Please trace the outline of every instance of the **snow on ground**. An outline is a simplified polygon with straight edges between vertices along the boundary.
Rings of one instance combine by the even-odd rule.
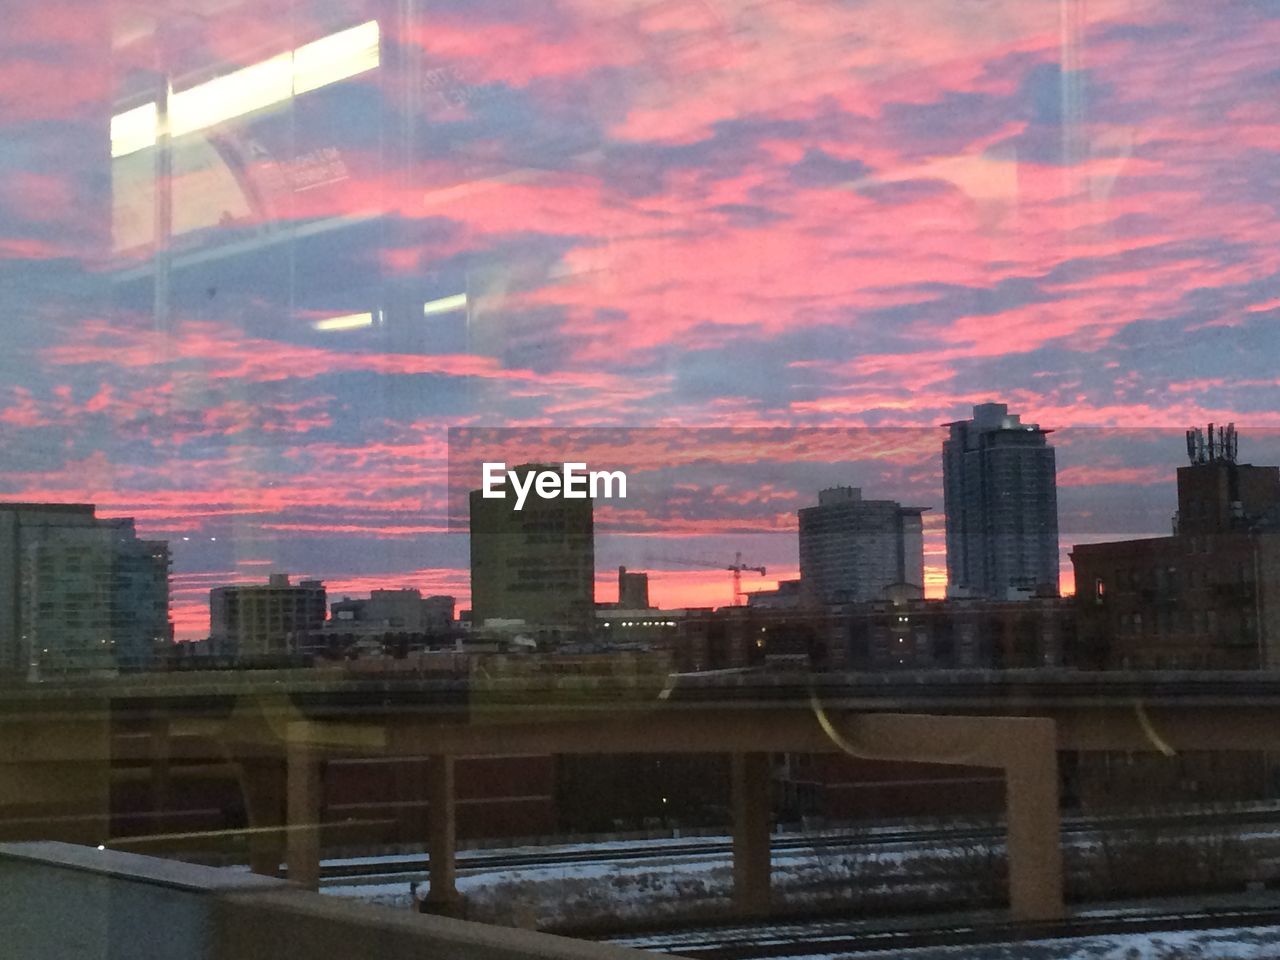
[[[1280,927],[1265,926],[1216,931],[1179,931],[1164,933],[1111,935],[1071,939],[1039,940],[1008,944],[962,945],[860,953],[809,954],[791,957],[787,960],[1273,960],[1280,955]]]
[[[459,862],[457,885],[459,891],[471,898],[485,899],[487,891],[498,887],[507,891],[522,889],[532,894],[538,887],[581,888],[578,893],[585,893],[588,885],[599,888],[601,894],[627,899],[639,897],[646,901],[684,895],[695,891],[720,896],[728,903],[732,877],[732,861],[725,853],[689,854],[668,858],[622,859],[531,867],[501,868],[466,868],[463,859]],[[407,880],[392,883],[350,884],[324,887],[321,892],[327,895],[353,897],[384,903],[408,903],[409,889]],[[774,859],[775,879],[813,860],[813,854],[808,851],[777,853]]]
[[[721,914],[731,906],[733,875],[731,854],[721,851],[704,854],[679,853],[674,855],[513,868],[468,868],[461,861],[456,884],[467,900],[469,918],[491,923],[548,929],[581,922],[652,922],[684,916]],[[917,843],[905,843],[898,849],[879,848],[874,854],[847,854],[808,846],[775,852],[771,863],[774,890],[795,902],[813,902],[813,898],[848,888],[852,863],[858,863],[858,870],[893,875],[900,887],[902,870],[909,862],[946,856],[947,851],[922,851]],[[322,886],[321,893],[394,906],[410,906],[409,879]],[[878,889],[882,882],[869,875],[864,878],[864,889]]]
[[[504,925],[546,929],[573,928],[588,923],[635,925],[720,916],[731,906],[733,878],[731,853],[723,849],[702,854],[674,850],[666,857],[660,848],[697,842],[726,844],[728,836],[578,843],[466,851],[459,854],[457,884],[472,919]],[[849,903],[850,894],[873,915],[904,904],[987,902],[998,893],[1005,844],[995,839],[937,844],[918,838],[867,847],[800,846],[774,852],[772,878],[777,897],[789,907],[820,908]],[[370,878],[323,886],[324,894],[407,908],[411,905],[410,877]],[[474,858],[508,855],[598,854],[617,851],[619,858],[533,866],[501,867],[467,866]],[[1173,958],[1177,953],[1114,953],[1109,943],[1123,943],[1126,951],[1166,941],[1139,936],[1098,940],[1091,960]],[[327,866],[370,865],[407,858],[404,854],[325,861]],[[1095,853],[1096,840],[1079,836],[1070,846],[1079,854]],[[1276,841],[1275,830],[1245,830],[1243,839]],[[1224,953],[1221,957],[1280,956],[1280,941],[1268,953]],[[659,848],[654,856],[628,858],[638,847]],[[997,952],[970,956],[1019,957],[1027,954]],[[426,884],[426,857],[415,879]],[[1202,952],[1189,955],[1213,960],[1219,954]],[[1195,933],[1188,936],[1211,938],[1213,933]],[[794,932],[788,939],[804,938],[802,932]],[[1075,956],[1049,952],[1044,957]]]

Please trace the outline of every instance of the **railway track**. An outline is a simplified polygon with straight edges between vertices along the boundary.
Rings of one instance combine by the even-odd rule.
[[[639,845],[595,850],[554,850],[512,853],[461,852],[456,864],[459,870],[498,870],[689,857],[726,857],[732,855],[732,842],[719,840]],[[1003,825],[964,827],[910,827],[897,830],[879,830],[822,836],[776,836],[771,847],[774,854],[817,849],[850,849],[932,843],[1003,842]],[[1192,828],[1201,827],[1280,825],[1280,810],[1256,810],[1162,815],[1151,817],[1074,818],[1063,821],[1063,837],[1086,837],[1104,828],[1118,831],[1160,827]],[[424,854],[411,857],[380,859],[367,863],[321,863],[321,885],[333,885],[357,882],[371,883],[425,875],[429,858]]]
[[[818,955],[852,955],[939,946],[1012,944],[1035,940],[1074,939],[1096,936],[1238,929],[1245,927],[1276,927],[1277,942],[1280,946],[1280,908],[1267,908],[1139,915],[1084,916],[1043,923],[999,922],[913,929],[877,930],[857,929],[848,923],[843,931],[836,925],[763,925],[752,934],[740,927],[734,936],[717,940],[709,937],[700,942],[691,939],[681,942],[674,937],[659,945],[637,937],[610,941],[697,960],[757,960]]]

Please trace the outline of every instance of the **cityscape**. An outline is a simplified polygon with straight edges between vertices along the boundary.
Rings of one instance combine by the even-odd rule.
[[[642,960],[660,955],[705,960],[1271,960],[1280,956],[1280,344],[1280,2],[738,0],[4,0],[0,48],[0,956],[26,960]]]
[[[264,583],[214,585],[208,593],[210,634],[198,640],[175,641],[169,617],[170,544],[138,538],[132,518],[97,518],[93,504],[0,504],[6,530],[3,656],[11,680],[184,669],[299,667],[320,664],[399,660],[401,669],[429,669],[429,652],[557,656],[661,650],[679,672],[775,665],[818,670],[1066,668],[1263,670],[1274,662],[1280,635],[1280,467],[1241,463],[1234,423],[1186,431],[1188,461],[1175,469],[1178,507],[1169,536],[1069,544],[1075,594],[1060,592],[1055,451],[1048,432],[998,403],[983,403],[966,420],[950,423],[941,446],[947,579],[944,597],[926,597],[923,516],[930,508],[865,497],[860,486],[829,487],[795,514],[799,577],[762,589],[764,565],[673,559],[730,573],[733,588],[717,606],[664,608],[650,602],[649,572],[618,567],[616,601],[597,598],[595,501],[532,494],[528,504],[471,493],[469,504],[470,608],[459,609],[456,598],[409,587],[374,587],[367,598],[329,598],[323,581],[272,573]],[[525,464],[503,479],[505,485],[536,468]]]
[[[533,846],[570,864],[610,854],[561,854],[559,845],[581,836],[634,845],[632,855],[713,857],[725,822],[731,821],[732,912],[785,916],[866,901],[844,866],[811,890],[789,864],[787,832],[829,831],[843,862],[874,872],[881,861],[861,848],[866,823],[902,824],[912,870],[896,882],[910,890],[959,831],[996,832],[1008,816],[1007,882],[989,866],[977,872],[981,896],[1011,899],[1013,915],[1024,923],[1063,916],[1064,882],[1077,896],[1189,893],[1199,890],[1157,871],[1126,868],[1099,887],[1087,854],[1055,841],[1052,857],[1017,848],[1058,832],[1059,807],[1086,824],[1135,817],[1136,830],[1167,831],[1154,846],[1121,832],[1128,857],[1198,856],[1216,848],[1185,817],[1212,819],[1215,843],[1238,843],[1233,828],[1265,815],[1280,783],[1270,750],[1234,742],[1232,752],[1173,749],[1138,700],[1146,752],[1126,747],[1126,725],[1109,722],[1100,747],[1068,749],[1031,781],[1023,836],[1011,818],[1027,802],[1013,787],[1018,766],[1029,761],[991,749],[990,709],[1013,725],[1046,711],[1068,730],[1077,722],[1054,705],[1085,690],[1088,703],[1108,704],[1139,675],[1157,703],[1192,677],[1250,693],[1249,673],[1268,678],[1280,634],[1280,467],[1242,463],[1234,423],[1185,430],[1185,461],[1171,471],[1179,505],[1168,536],[1069,544],[1075,593],[1062,594],[1055,450],[1049,431],[990,401],[948,425],[940,441],[947,589],[926,597],[924,515],[931,508],[863,496],[863,487],[826,488],[794,515],[799,578],[767,581],[768,569],[737,552],[732,562],[670,561],[712,567],[731,584],[724,605],[662,608],[651,602],[649,572],[617,567],[616,601],[596,597],[596,502],[531,488],[555,464],[526,462],[504,475],[527,499],[469,493],[470,608],[408,586],[331,600],[322,581],[272,573],[264,583],[216,585],[210,591],[207,639],[176,641],[168,619],[170,550],[165,541],[139,539],[132,519],[97,517],[92,504],[5,503],[4,649],[9,684],[69,684],[66,695],[107,691],[133,705],[112,722],[113,759],[140,774],[99,792],[114,844],[200,863],[243,863],[294,884],[500,924],[534,924],[546,930],[627,932],[627,909],[611,924],[570,898],[554,910],[526,891],[545,881],[525,880],[526,908],[541,919],[521,919],[492,899],[496,887],[461,888],[456,858],[469,844]],[[320,705],[363,704],[372,692],[386,731],[378,742],[401,742],[422,722],[417,710],[450,710],[458,689],[471,722],[491,725],[492,740],[421,757],[308,754],[312,780],[296,781],[293,733],[267,736],[288,759],[239,761],[239,778],[209,774],[202,746],[185,763],[165,759],[180,742],[171,714],[240,678],[251,709],[291,731]],[[673,750],[673,732],[637,751],[633,737],[643,729],[612,711],[596,723],[621,745],[579,753],[581,741],[539,732],[536,711],[799,697],[801,729],[818,719],[836,753],[811,752],[798,731],[783,735],[784,750],[691,754]],[[951,703],[945,718],[876,712],[892,748],[853,745],[831,728],[823,704],[851,697]],[[894,732],[938,718],[973,747],[937,754],[919,732]],[[1222,864],[1218,883],[1257,884],[1256,853]],[[311,705],[280,714],[260,696],[260,680]],[[973,894],[944,883],[928,898],[939,909]],[[427,882],[415,878],[414,838],[426,838]],[[706,920],[721,915],[694,896],[682,915]],[[906,909],[891,883],[874,900],[884,910]],[[276,832],[299,819],[311,825],[304,843]],[[93,830],[94,816],[69,814],[70,836]],[[142,767],[125,760],[139,736]]]

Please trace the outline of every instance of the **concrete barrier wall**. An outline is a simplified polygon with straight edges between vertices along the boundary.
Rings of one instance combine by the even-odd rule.
[[[233,869],[198,866],[133,854],[52,842],[0,844],[0,955],[25,960],[320,960],[394,960],[429,957],[474,960],[652,960],[652,954],[616,947],[355,903],[304,891],[288,883]]]

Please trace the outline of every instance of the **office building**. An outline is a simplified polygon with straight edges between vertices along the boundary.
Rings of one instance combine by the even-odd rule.
[[[217,587],[210,591],[210,619],[212,644],[215,650],[242,658],[276,655],[291,652],[298,639],[320,628],[326,620],[326,593],[323,583],[317,580],[304,580],[294,585],[285,574],[272,574],[266,584],[238,585]]]
[[[903,506],[892,500],[864,500],[858,487],[837,487],[821,491],[818,505],[799,510],[799,554],[802,592],[810,603],[825,604],[862,602],[881,598],[889,587],[905,584],[923,593],[924,580],[922,514],[925,508]]]
[[[172,639],[169,611],[169,553],[167,543],[138,539],[132,518],[98,519],[91,504],[0,503],[0,672],[35,677],[43,674],[146,666],[160,648]]]
[[[650,607],[647,573],[628,572],[625,566],[620,566],[618,570],[618,579],[619,597],[617,606],[622,609],[635,610],[642,610]]]
[[[948,590],[951,595],[1002,599],[1058,594],[1058,535],[1055,452],[1046,439],[1049,432],[1034,424],[1021,424],[1019,415],[1009,415],[1006,404],[988,403],[974,406],[972,419],[948,424],[950,432],[943,449]]]
[[[477,627],[496,621],[519,621],[541,632],[589,635],[594,625],[594,566],[593,505],[591,499],[542,498],[532,489],[521,510],[515,509],[516,499],[504,480],[505,499],[485,498],[479,489],[470,493],[470,527],[472,623]],[[552,469],[535,463],[514,468],[522,483],[530,472]]]

